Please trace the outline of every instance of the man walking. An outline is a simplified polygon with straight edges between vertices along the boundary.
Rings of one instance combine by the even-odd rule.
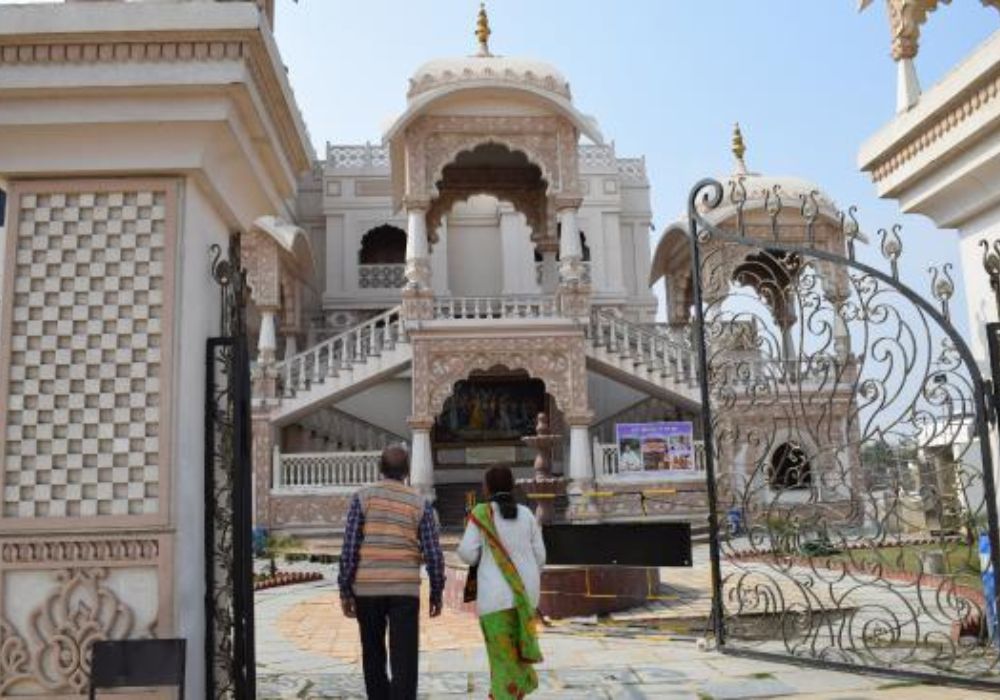
[[[352,500],[347,518],[338,579],[344,616],[358,619],[363,655],[363,670],[369,700],[413,700],[417,694],[418,676],[420,561],[424,560],[430,584],[430,617],[436,617],[441,614],[444,583],[444,563],[434,511],[421,495],[403,483],[409,472],[409,455],[403,447],[391,446],[382,451],[380,468],[382,480],[359,491]],[[386,629],[389,633],[389,656],[392,678],[386,676]]]

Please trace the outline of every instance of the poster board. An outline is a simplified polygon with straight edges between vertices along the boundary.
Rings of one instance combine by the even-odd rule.
[[[684,421],[672,422],[616,424],[616,441],[618,449],[618,475],[622,477],[645,476],[667,476],[673,474],[693,474],[696,470],[693,434],[693,423]]]

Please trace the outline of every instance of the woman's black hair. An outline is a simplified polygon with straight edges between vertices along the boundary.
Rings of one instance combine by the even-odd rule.
[[[505,519],[516,519],[518,514],[518,507],[513,495],[515,484],[513,474],[510,468],[504,465],[495,465],[487,470],[484,476],[484,486],[486,493],[490,500],[498,505],[501,516]]]

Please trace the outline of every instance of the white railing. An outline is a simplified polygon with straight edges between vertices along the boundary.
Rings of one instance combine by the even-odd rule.
[[[359,272],[359,289],[398,289],[403,287],[406,281],[405,274],[405,264],[360,264],[358,268]]]
[[[293,396],[295,392],[307,390],[314,384],[323,383],[327,377],[336,377],[338,372],[353,365],[366,363],[368,358],[376,356],[395,347],[397,343],[406,342],[404,325],[401,315],[401,306],[396,307],[344,332],[321,342],[305,351],[276,364],[276,369],[281,382],[280,389],[285,396]]]
[[[276,450],[274,454],[272,489],[278,491],[300,491],[316,489],[353,489],[378,481],[381,452],[376,451],[364,452],[307,453],[282,454]]]
[[[593,456],[595,473],[598,480],[635,477],[639,476],[645,479],[654,478],[660,473],[665,478],[671,478],[683,473],[702,474],[705,470],[705,446],[703,441],[697,440],[693,441],[694,464],[694,470],[677,470],[665,472],[650,471],[621,473],[619,470],[618,447],[615,443],[600,443],[595,437],[593,444]]]
[[[435,303],[435,319],[507,319],[550,318],[559,316],[557,303],[555,297],[512,297],[452,297],[437,299]]]
[[[658,371],[662,377],[689,382],[694,381],[696,370],[696,357],[693,349],[689,343],[646,329],[639,325],[599,310],[593,310],[588,331],[590,342],[596,347],[602,347],[626,360],[630,360],[637,365],[641,364],[654,371]]]

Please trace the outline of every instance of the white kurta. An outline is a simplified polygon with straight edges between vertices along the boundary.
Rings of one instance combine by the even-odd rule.
[[[514,563],[524,584],[530,602],[537,607],[539,601],[541,570],[544,565],[546,554],[540,526],[529,509],[519,505],[517,518],[509,520],[502,517],[496,504],[491,504],[499,537]],[[479,563],[477,584],[478,588],[477,611],[480,616],[514,607],[513,594],[496,563],[488,546],[484,547],[483,539],[479,527],[469,522],[457,550],[458,556],[469,565]]]

